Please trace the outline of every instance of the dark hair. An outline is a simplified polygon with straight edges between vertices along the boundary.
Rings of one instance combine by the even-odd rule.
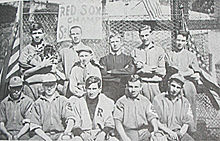
[[[181,31],[176,32],[176,37],[175,37],[176,39],[178,35],[181,35],[187,38],[186,39],[187,41],[189,33],[186,31],[179,30]]]
[[[150,25],[145,25],[143,26],[138,29],[139,34],[141,33],[139,32],[146,30],[150,30],[150,34],[152,31],[152,26]]]
[[[72,26],[69,31],[71,34],[71,30],[77,28],[79,28],[82,33],[82,28],[80,26],[76,25],[74,26]]]
[[[98,84],[98,88],[101,88],[101,79],[99,77],[95,76],[91,76],[87,78],[85,84],[85,88],[88,88],[91,84],[96,83]]]
[[[123,36],[124,36],[122,32],[116,31],[114,32],[112,32],[109,37],[109,42],[110,40],[110,39],[114,37],[119,36],[119,37],[121,40]]]
[[[127,83],[130,82],[134,82],[138,81],[142,82],[142,81],[139,75],[135,74],[136,75],[131,75],[127,82]]]
[[[36,30],[42,29],[44,32],[43,27],[41,23],[32,23],[30,27],[30,33],[31,33]]]

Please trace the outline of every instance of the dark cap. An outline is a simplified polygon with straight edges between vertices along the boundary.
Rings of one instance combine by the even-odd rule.
[[[30,32],[32,32],[36,30],[43,29],[43,27],[41,23],[32,23],[30,27]]]
[[[75,49],[78,54],[83,51],[91,53],[93,52],[91,48],[87,46],[81,46]]]

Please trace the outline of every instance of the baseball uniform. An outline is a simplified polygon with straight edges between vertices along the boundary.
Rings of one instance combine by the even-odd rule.
[[[62,48],[57,52],[59,52],[60,60],[64,71],[65,77],[66,75],[67,80],[64,85],[64,93],[68,92],[67,91],[67,89],[69,82],[69,81],[71,70],[75,63],[79,61],[78,53],[75,51],[78,49],[86,47],[84,46],[89,47],[85,45],[81,42],[75,46],[71,45],[73,44],[69,42],[65,47],[61,46],[60,48]],[[89,48],[92,50],[90,47]]]
[[[30,120],[31,122],[30,126],[30,130],[34,130],[38,128],[40,128],[53,140],[57,140],[62,132],[64,132],[64,127],[63,123],[64,119],[66,121],[71,118],[72,119],[74,119],[74,116],[72,112],[72,108],[66,97],[59,95],[59,93],[55,91],[54,98],[51,102],[43,95],[40,96],[35,102],[32,109],[32,115]],[[31,140],[38,140],[42,139],[40,136],[36,135],[32,137]]]
[[[73,67],[71,71],[69,79],[70,79],[70,86],[68,87],[72,87],[74,91],[72,91],[72,94],[76,96],[82,95],[80,94],[79,93],[79,89],[85,91],[85,83],[86,79],[90,76],[96,76],[100,78],[101,80],[102,76],[101,78],[101,73],[99,68],[95,66],[90,63],[85,67],[84,67],[79,63]]]
[[[147,47],[144,45],[143,44],[136,48],[131,52],[131,56],[133,57],[135,62],[139,62],[143,64],[143,68],[145,66],[152,66],[157,67],[157,70],[158,74],[154,73],[155,72],[147,73],[138,73],[141,78],[143,82],[143,93],[152,103],[153,97],[159,94],[160,94],[159,86],[159,82],[162,81],[163,74],[164,76],[166,72],[165,67],[165,61],[164,59],[165,53],[163,48],[155,46],[153,43],[150,43]]]
[[[186,80],[184,86],[183,85],[184,91],[184,95],[188,100],[190,103],[192,111],[193,111],[194,121],[196,124],[196,96],[197,92],[195,86],[191,80],[193,79],[189,76],[192,76],[195,72],[199,72],[200,70],[196,56],[196,55],[189,51],[185,49],[184,49],[179,52],[173,52],[175,51],[169,52],[167,53],[168,57],[166,58],[168,58],[167,63],[168,61],[169,66],[176,68],[179,72],[179,73],[183,73],[182,74]]]
[[[40,64],[43,60],[43,49],[42,51],[38,51],[36,50],[36,46],[40,46],[43,48],[45,47],[47,43],[46,42],[42,42],[42,43],[38,45],[30,44],[23,48],[21,52],[21,54],[19,58],[19,64],[23,72],[26,70],[27,70]],[[33,74],[27,77],[24,77],[25,82],[27,82],[24,86],[24,93],[26,94],[34,100],[36,100],[42,92],[42,88],[41,83],[42,79],[41,78],[43,73],[46,73],[50,71],[52,69],[48,67],[48,68],[41,69],[37,71]]]
[[[190,107],[190,104],[186,98],[179,95],[179,96],[175,101],[171,101],[170,96],[166,93],[162,93],[164,94],[159,95],[154,98],[153,104],[156,111],[159,117],[159,121],[163,124],[168,128],[174,131],[176,131],[180,130],[183,125],[183,124],[187,124],[191,127],[195,125],[193,125],[194,123],[193,118],[192,111]],[[186,132],[186,135],[184,136],[187,136],[188,140],[193,140]],[[187,138],[185,137],[183,137],[183,138]]]
[[[107,127],[114,129],[114,122],[112,113],[113,111],[114,105],[114,101],[107,97],[103,94],[99,94],[97,98],[97,100],[98,100],[93,114],[91,114],[88,105],[89,107],[89,105],[86,100],[86,96],[79,99],[76,101],[71,99],[75,99],[75,97],[73,95],[69,100],[72,104],[73,110],[76,116],[75,122],[76,120],[75,128],[79,128],[86,134],[95,135],[102,130],[105,130],[106,126]],[[114,138],[110,139],[108,140],[115,140]],[[92,115],[93,115],[93,117],[89,116]]]
[[[1,102],[0,109],[0,122],[4,122],[6,128],[8,132],[12,135],[17,135],[22,128],[26,122],[29,123],[30,123],[30,113],[31,107],[33,103],[33,100],[27,96],[22,93],[19,99],[15,101],[9,96],[8,96]],[[28,134],[25,134],[19,138],[21,139],[25,139],[25,140],[29,139],[29,135]]]
[[[136,141],[149,140],[150,134],[150,133],[148,130],[149,126],[149,122],[154,119],[158,117],[152,105],[148,99],[142,95],[139,94],[135,99],[133,99],[125,95],[121,97],[121,98],[117,100],[113,115],[114,117],[114,119],[119,120],[122,124],[127,135],[132,141]]]

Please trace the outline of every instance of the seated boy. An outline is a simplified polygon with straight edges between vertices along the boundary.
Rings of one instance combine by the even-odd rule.
[[[112,114],[114,105],[114,101],[107,97],[103,94],[101,92],[101,80],[99,77],[95,76],[90,76],[86,81],[85,86],[86,92],[85,96],[75,101],[71,99],[75,99],[73,95],[69,100],[73,103],[74,112],[77,118],[76,119],[76,123],[74,127],[74,133],[76,136],[80,136],[83,140],[88,141],[103,141],[107,140],[109,141],[113,141],[118,140],[114,137],[110,136],[112,132],[114,129],[114,123],[113,116]]]
[[[43,139],[48,141],[51,140],[55,140],[60,139],[65,135],[72,137],[70,133],[72,128],[74,124],[74,116],[72,110],[72,108],[68,102],[67,98],[63,96],[59,95],[60,94],[56,91],[57,85],[57,79],[55,75],[51,73],[47,73],[43,78],[42,87],[43,85],[44,92],[34,103],[32,110],[31,122],[30,129],[31,130],[35,131],[36,135],[31,138],[31,140],[41,140]],[[65,120],[67,124],[66,129],[64,129],[64,126],[63,121]]]
[[[10,140],[15,139],[28,140],[29,136],[28,132],[30,125],[30,113],[31,107],[34,101],[23,93],[23,83],[20,77],[16,76],[15,76],[10,79],[9,84],[9,95],[1,102],[0,111],[0,130],[4,134],[0,135],[0,140],[6,140],[6,139]]]

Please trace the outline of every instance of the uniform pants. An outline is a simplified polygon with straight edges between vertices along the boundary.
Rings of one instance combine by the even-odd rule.
[[[150,141],[151,134],[150,133],[148,129],[143,129],[139,130],[125,130],[125,131],[127,135],[131,140],[132,141]]]
[[[148,82],[144,82],[142,83],[143,89],[143,95],[149,99],[150,101],[151,102],[152,102],[155,96],[161,93],[159,89],[159,83],[155,82],[156,83]]]
[[[46,133],[52,140],[58,140],[59,136],[60,138],[61,133],[52,134]],[[39,137],[41,136],[35,135],[31,138],[29,139],[32,140],[43,140],[43,138]]]
[[[196,114],[196,96],[197,92],[195,86],[191,81],[187,80],[186,80],[183,87],[184,92],[184,96],[186,97],[189,102],[191,106],[193,116],[194,122],[195,127],[194,125],[194,127],[190,127],[191,131],[191,132],[195,132],[196,130],[197,121],[196,117],[197,119]]]

